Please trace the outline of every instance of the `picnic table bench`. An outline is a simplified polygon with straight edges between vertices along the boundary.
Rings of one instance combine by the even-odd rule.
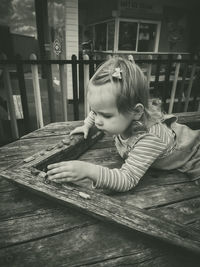
[[[200,185],[196,182],[191,182],[187,176],[176,171],[167,172],[149,169],[138,185],[131,192],[120,193],[105,192],[101,190],[92,190],[100,196],[97,206],[101,207],[103,198],[115,204],[115,208],[112,212],[113,218],[116,212],[116,221],[109,217],[109,212],[105,217],[99,216],[91,211],[91,200],[83,200],[83,209],[74,207],[53,197],[52,199],[46,199],[43,194],[38,195],[7,180],[0,176],[0,266],[105,266],[188,266],[199,266],[200,256],[198,246],[200,239]],[[0,169],[1,173],[7,170],[12,169],[24,159],[61,141],[65,137],[67,132],[83,122],[77,121],[65,122],[52,123],[25,136],[17,141],[0,148]],[[111,136],[106,135],[79,157],[79,159],[110,167],[121,167],[122,161],[115,148]],[[141,231],[137,229],[135,219],[141,221],[141,217],[132,218],[124,216],[125,223],[121,221],[118,215],[118,203],[125,211],[130,210],[130,216],[135,213],[144,214],[144,218]],[[179,115],[179,121],[190,125],[195,128],[200,128],[200,114],[187,113]],[[91,190],[91,184],[86,180],[77,184],[79,191],[82,187]],[[173,235],[168,235],[166,239],[162,233],[172,232],[173,225],[179,230]],[[153,234],[151,226],[154,222],[159,223],[160,219],[160,229],[155,229]],[[183,244],[179,245],[178,238],[179,234]],[[190,233],[194,239],[194,243],[190,242]],[[189,241],[184,247],[184,238]],[[171,237],[173,242],[169,241]]]

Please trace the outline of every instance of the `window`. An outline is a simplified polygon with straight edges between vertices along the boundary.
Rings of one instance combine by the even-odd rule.
[[[136,49],[137,35],[137,31],[138,23],[134,22],[120,22],[119,33],[119,44],[118,49],[121,50],[135,51]]]
[[[107,25],[106,23],[102,23],[100,24],[96,24],[95,27],[95,50],[105,51],[106,49],[107,30]]]
[[[138,47],[138,51],[141,52],[150,52],[154,51],[155,45],[156,34],[157,26],[156,24],[144,23],[140,23],[139,26]]]
[[[107,27],[108,31],[107,35],[108,37],[107,50],[113,50],[114,48],[114,43],[115,27],[115,23],[114,21],[110,21],[107,25],[108,29]]]
[[[152,21],[124,19],[120,18],[115,19],[97,23],[89,26],[93,28],[94,36],[93,43],[94,41],[94,49],[97,51],[128,51],[133,52],[131,51],[142,52],[158,52],[158,46],[160,27],[160,22]]]
[[[137,21],[126,21],[120,20],[119,25],[119,33],[118,50],[125,51],[149,52],[155,52],[157,48],[156,46],[156,42],[158,37],[158,26],[159,24],[155,22],[154,23],[150,22],[144,22],[146,21],[141,22]]]
[[[114,44],[115,25],[115,22],[113,21],[110,21],[106,22],[97,24],[94,26],[95,34],[95,50],[101,51],[112,50],[113,50]]]

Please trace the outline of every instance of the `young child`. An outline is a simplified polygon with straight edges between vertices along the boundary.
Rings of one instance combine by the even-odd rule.
[[[200,178],[200,131],[196,131],[192,130],[186,126],[176,123],[176,117],[169,115],[164,116],[158,108],[150,102],[148,92],[147,82],[143,73],[138,66],[123,58],[112,58],[103,64],[96,72],[89,82],[88,91],[88,101],[91,108],[91,111],[85,120],[84,125],[73,130],[71,134],[79,133],[83,133],[86,139],[90,128],[95,124],[97,128],[103,131],[114,135],[115,144],[118,151],[121,156],[125,161],[120,169],[113,169],[80,161],[72,161],[56,163],[48,166],[48,173],[49,180],[67,181],[71,182],[83,179],[88,178],[92,181],[95,188],[105,188],[120,192],[127,191],[136,186],[150,166],[164,170],[178,169],[183,172],[187,172],[194,179]]]

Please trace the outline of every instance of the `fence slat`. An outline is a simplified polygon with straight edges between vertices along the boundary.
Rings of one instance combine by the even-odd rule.
[[[157,92],[158,92],[159,86],[159,78],[160,74],[161,62],[161,55],[158,55],[157,59],[158,61],[156,66],[155,79],[154,84],[154,88],[156,91]]]
[[[39,81],[38,68],[37,64],[33,64],[31,65],[32,77],[33,81],[34,95],[36,110],[37,126],[40,128],[44,126],[43,118],[42,107],[41,99],[40,88]],[[31,54],[30,58],[31,60],[35,60],[37,59],[36,55],[32,54]]]
[[[64,64],[59,64],[59,70],[60,80],[61,96],[62,107],[63,117],[64,121],[67,121],[68,119],[68,114],[67,109],[68,105],[67,94],[67,86],[65,81],[67,80],[66,77],[67,73],[65,73],[64,66]]]
[[[148,63],[147,70],[147,75],[146,73],[147,79],[148,87],[150,87],[151,77],[152,67],[152,63]],[[152,55],[148,55],[148,59],[151,60],[152,60],[153,56],[152,58]]]
[[[180,62],[179,62],[177,63],[176,64],[176,65],[174,77],[172,88],[171,93],[169,106],[168,113],[171,114],[172,112],[175,99],[176,90],[177,86],[178,77],[179,77],[180,66]],[[178,55],[177,58],[179,60],[181,60],[182,56],[181,58],[181,55]]]
[[[89,64],[84,64],[84,114],[86,118],[90,110],[87,99],[87,88],[89,81]],[[85,60],[89,60],[89,56],[88,55],[84,55],[83,58]]]
[[[185,84],[187,73],[188,67],[186,63],[184,63],[184,65],[182,77],[181,85],[179,93],[178,100],[177,112],[181,112],[182,101],[184,96],[184,90]]]
[[[18,55],[16,56],[17,62],[16,66],[17,68],[17,73],[19,85],[19,87],[21,98],[23,114],[25,125],[25,129],[26,133],[30,131],[30,118],[29,114],[28,103],[26,91],[26,88],[24,76],[23,63],[20,62],[21,58],[22,59],[20,55]]]
[[[169,92],[170,78],[171,71],[172,67],[172,63],[173,55],[171,54],[169,54],[168,58],[168,62],[166,66],[165,73],[165,78],[164,85],[162,89],[162,100],[165,111],[166,110],[166,106],[167,94]]]
[[[73,102],[74,114],[74,118],[75,120],[79,120],[79,112],[78,97],[77,93],[78,89],[77,76],[77,59],[76,55],[72,55],[72,75],[73,91]]]
[[[195,62],[192,66],[191,75],[190,74],[189,84],[186,92],[186,96],[184,108],[184,112],[186,112],[188,109],[189,102],[190,98],[191,92],[192,87],[195,73],[196,69],[196,64]]]
[[[8,65],[4,65],[6,66],[3,66],[3,77],[6,94],[7,98],[9,114],[10,115],[11,127],[12,136],[14,139],[18,139],[19,138],[19,134],[18,129],[16,116],[14,103],[12,89],[10,76],[9,72]],[[6,60],[7,58],[5,54],[3,54],[2,57],[2,59]]]

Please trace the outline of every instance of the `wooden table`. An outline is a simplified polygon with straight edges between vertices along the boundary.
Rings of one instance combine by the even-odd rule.
[[[186,266],[190,267],[199,266],[199,255],[138,232],[125,229],[116,224],[100,220],[77,210],[62,205],[52,200],[48,200],[41,196],[34,194],[11,183],[0,177],[0,266],[98,266],[167,266],[171,267],[178,266]],[[165,219],[183,225],[184,229],[193,229],[200,235],[200,186],[196,183],[192,182],[184,175],[177,172],[169,172],[149,170],[135,189],[129,192],[110,194],[114,198],[119,199],[125,205],[133,205],[144,210],[148,210],[158,218]],[[67,131],[78,125],[82,122],[63,122],[51,124],[27,135],[15,142],[0,148],[0,171],[4,170],[33,154],[49,146],[57,143],[65,137]],[[120,167],[122,161],[116,151],[111,136],[106,136],[80,157],[80,159],[111,167]],[[86,180],[83,186],[90,186]]]

